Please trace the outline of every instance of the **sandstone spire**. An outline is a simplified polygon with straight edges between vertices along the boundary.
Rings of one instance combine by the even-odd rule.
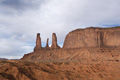
[[[57,43],[57,38],[55,33],[53,33],[52,36],[52,43],[51,48],[54,49],[60,48]]]
[[[36,44],[35,49],[34,47],[34,51],[38,50],[42,48],[41,46],[41,42],[40,33],[37,33]]]
[[[48,49],[49,48],[49,44],[48,41],[49,43],[49,38],[47,38],[47,40],[45,48]]]

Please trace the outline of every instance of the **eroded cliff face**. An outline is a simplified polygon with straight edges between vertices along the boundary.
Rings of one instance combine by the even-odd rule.
[[[78,29],[71,32],[67,35],[65,40],[63,48],[59,48],[58,44],[57,43],[57,39],[56,34],[53,34],[52,39],[52,45],[50,48],[48,45],[48,39],[45,48],[42,47],[41,49],[39,38],[39,36],[36,41],[36,45],[40,46],[37,50],[36,48],[37,46],[34,48],[36,49],[35,51],[28,54],[25,54],[22,59],[20,60],[24,62],[1,62],[1,64],[7,64],[7,66],[4,66],[0,65],[1,70],[0,73],[0,79],[7,80],[11,77],[12,80],[14,79],[19,80],[37,80],[41,79],[46,80],[72,80],[98,80],[119,80],[120,78],[119,73],[120,75],[120,28],[118,27],[114,27],[116,28],[94,28]],[[29,60],[30,62],[29,64],[28,62]],[[13,68],[10,67],[12,66]]]
[[[48,45],[48,38],[47,41],[46,46],[45,48],[41,47],[41,41],[40,43],[39,33],[36,40],[36,46],[34,52],[27,54],[25,54],[21,60],[32,61],[47,61],[51,60],[55,61],[64,60],[64,61],[69,60],[81,60],[87,62],[91,61],[92,59],[97,60],[107,61],[112,60],[120,60],[120,53],[119,55],[120,49],[120,27],[110,28],[95,28],[91,27],[91,28],[82,29],[78,29],[71,32],[66,36],[63,48],[60,48],[57,43],[57,38],[55,33],[53,33],[52,38],[52,45],[50,48]],[[114,55],[118,55],[116,57],[112,56]]]
[[[81,48],[96,47],[100,47],[98,48],[107,47],[120,47],[120,27],[108,28],[99,28],[89,27],[91,28],[82,29],[78,29],[71,32],[66,36],[64,43],[63,48]],[[53,33],[52,36],[52,44],[50,48],[48,43],[49,39],[47,39],[46,47],[44,48],[49,49],[60,49],[59,45],[57,43],[57,37],[55,33]],[[42,49],[41,44],[41,40],[39,32],[37,35],[36,44],[34,51]]]
[[[89,27],[91,28],[82,29],[78,29],[71,32],[66,36],[64,43],[63,48],[80,48],[85,47],[83,48],[92,47],[119,47],[120,45],[120,29],[119,27],[111,28],[97,28]]]

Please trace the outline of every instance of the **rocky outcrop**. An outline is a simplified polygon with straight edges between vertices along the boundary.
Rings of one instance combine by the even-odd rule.
[[[41,46],[41,42],[40,33],[37,33],[36,44],[35,49],[34,47],[34,51],[37,51],[43,49],[60,49],[59,45],[57,43],[57,38],[55,33],[52,34],[52,44],[50,48],[48,42],[49,42],[49,38],[47,38],[46,46],[44,48]]]
[[[49,38],[47,38],[47,40],[46,44],[45,49],[49,49]]]
[[[37,33],[36,44],[35,49],[34,47],[34,51],[39,50],[43,47],[41,47],[41,42],[40,33]]]
[[[91,27],[91,28],[82,29],[78,29],[71,32],[66,36],[63,48],[60,48],[59,50],[59,46],[57,44],[57,38],[55,33],[53,33],[52,40],[52,44],[51,48],[47,49],[42,48],[42,49],[37,50],[37,48],[35,51],[28,54],[25,54],[23,57],[20,62],[4,62],[6,61],[0,62],[3,65],[0,65],[0,79],[5,80],[3,79],[8,80],[8,78],[11,78],[11,80],[37,80],[41,79],[46,80],[90,80],[119,80],[120,78],[119,74],[120,74],[120,27],[110,28],[95,28]],[[47,41],[46,46],[48,46],[48,38]],[[36,45],[38,44],[36,40]],[[23,59],[25,61],[21,62]],[[25,62],[28,61],[30,62]]]
[[[43,49],[38,51],[27,54],[25,54],[23,58],[20,60],[31,61],[72,61],[70,60],[77,61],[81,61],[85,63],[88,63],[94,60],[95,61],[120,61],[120,48],[80,48],[76,49],[52,49],[48,50],[50,49],[47,50]]]
[[[105,47],[120,47],[120,27],[106,28],[102,28],[88,27],[90,28],[82,29],[77,29],[73,31],[72,31],[66,36],[63,46],[63,48],[81,48],[96,47],[102,48]],[[52,36],[52,44],[50,48],[49,47],[48,43],[47,41],[46,46],[45,48],[48,49],[48,48],[51,49],[58,49],[60,48],[57,43],[57,38],[55,33],[53,33]],[[39,50],[42,48],[41,45],[41,40],[40,35],[38,32],[36,42],[36,46],[34,50],[34,51]]]
[[[91,28],[82,29],[78,29],[71,32],[66,36],[64,43],[63,48],[60,48],[57,43],[57,38],[55,33],[53,33],[52,38],[52,46],[50,48],[46,49],[47,46],[48,48],[48,41],[47,39],[46,47],[41,49],[41,47],[37,49],[33,52],[28,54],[25,54],[21,60],[31,61],[52,60],[81,60],[90,61],[95,58],[95,61],[98,57],[100,61],[101,60],[106,61],[108,60],[117,60],[118,58],[114,59],[116,58],[113,59],[113,56],[111,55],[119,55],[120,49],[120,27],[108,28],[97,28],[89,27]],[[39,36],[36,42],[36,46],[38,44]],[[119,57],[120,60],[120,55]],[[99,54],[99,58],[98,56]]]
[[[60,48],[57,43],[57,38],[55,33],[53,33],[52,36],[52,42],[51,49],[59,49]]]
[[[108,28],[97,28],[89,27],[91,28],[82,29],[78,29],[71,32],[66,36],[64,43],[63,48],[81,48],[85,47],[83,48],[92,47],[119,47],[120,45],[120,27]]]

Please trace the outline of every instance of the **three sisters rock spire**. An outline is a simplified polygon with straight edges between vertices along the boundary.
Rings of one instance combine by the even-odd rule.
[[[53,33],[52,36],[52,44],[50,48],[49,45],[49,38],[47,38],[47,40],[46,45],[44,49],[59,49],[60,47],[57,43],[57,38],[55,33]],[[37,33],[36,44],[35,49],[34,47],[34,51],[35,51],[43,49],[43,47],[41,45],[41,40],[40,33]]]

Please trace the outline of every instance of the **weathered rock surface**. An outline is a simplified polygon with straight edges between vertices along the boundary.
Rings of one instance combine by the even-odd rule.
[[[38,50],[42,48],[41,46],[41,42],[40,33],[38,33],[37,36],[36,41],[36,45],[34,49],[34,51]]]
[[[119,47],[120,45],[120,27],[106,28],[97,28],[89,27],[91,28],[82,29],[78,29],[71,32],[66,36],[64,43],[63,48],[80,48],[85,47],[83,48],[92,47]]]
[[[54,49],[59,49],[60,48],[57,43],[57,38],[55,33],[53,33],[52,36],[52,43],[51,48]]]
[[[119,73],[120,75],[120,62],[116,61],[103,61],[105,62],[97,61],[93,61],[90,63],[79,62],[75,61],[69,62],[49,62],[33,62],[15,61],[11,61],[7,60],[9,61],[0,61],[0,80],[119,80],[120,78]]]
[[[85,63],[88,63],[92,61],[92,60],[97,61],[120,61],[120,48],[81,48],[79,49],[55,49],[51,50],[47,49],[49,50],[44,49],[34,52],[27,54],[25,54],[23,58],[20,60],[31,61],[70,61],[72,60],[75,61],[73,60],[77,61],[81,61]]]
[[[46,50],[46,48],[39,49],[38,49],[31,53],[27,54],[25,54],[21,60],[33,61],[50,60],[82,60],[86,61],[86,62],[91,60],[94,59],[98,58],[98,60],[104,60],[102,61],[111,60],[119,60],[120,58],[119,54],[120,50],[120,27],[110,28],[96,28],[90,27],[92,28],[81,29],[75,30],[69,33],[66,37],[63,48],[60,48],[57,44],[57,38],[55,33],[53,33],[52,38],[52,46]],[[38,34],[36,42],[36,45],[40,46],[40,48],[41,48],[39,34]],[[115,55],[113,54],[118,55],[117,58],[113,58],[112,55]],[[48,39],[47,42],[46,47],[48,47]]]
[[[46,44],[45,49],[49,49],[49,38],[47,38],[47,40]]]

